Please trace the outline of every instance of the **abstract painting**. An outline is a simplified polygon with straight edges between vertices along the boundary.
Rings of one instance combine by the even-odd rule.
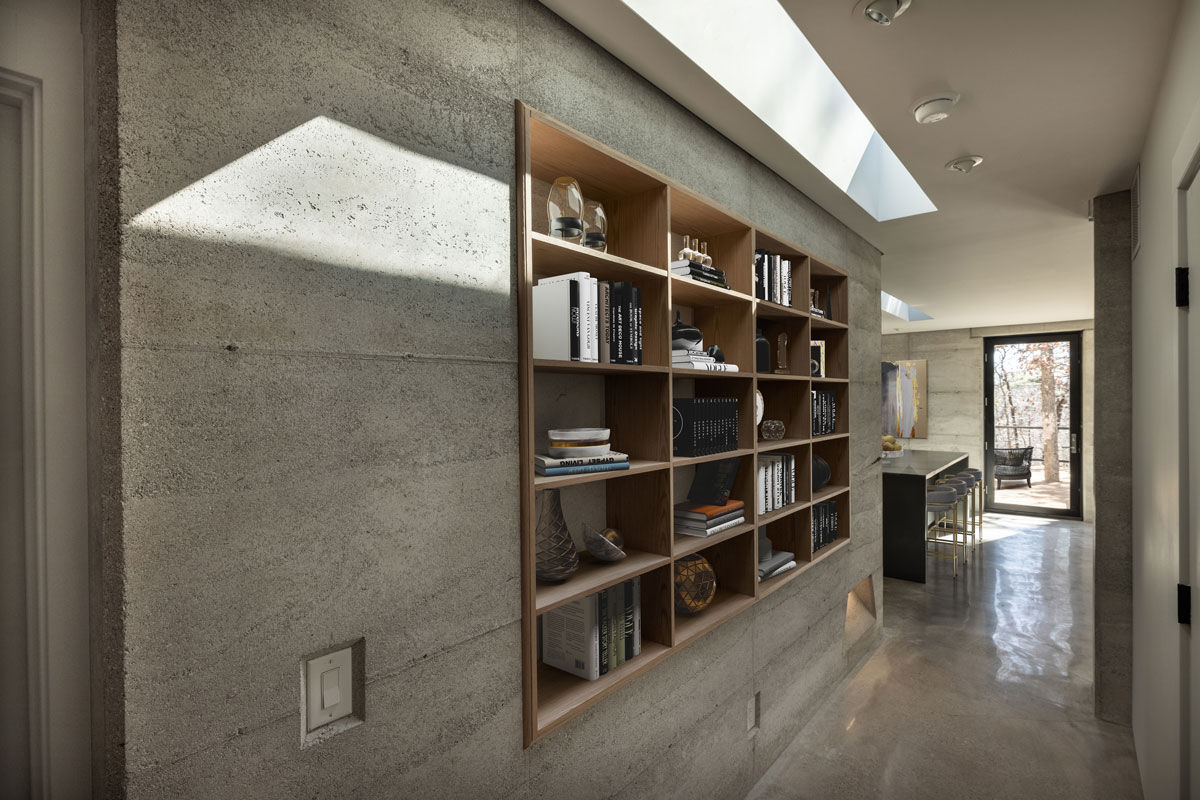
[[[927,438],[927,401],[928,389],[926,360],[899,360],[894,362],[897,368],[896,375],[896,429],[894,435],[900,438]]]

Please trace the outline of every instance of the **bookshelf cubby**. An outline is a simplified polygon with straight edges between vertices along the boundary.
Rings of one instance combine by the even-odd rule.
[[[518,102],[517,109],[518,246],[522,646],[525,747],[537,741],[685,646],[821,564],[848,544],[851,528],[848,290],[846,273],[666,177]],[[585,271],[599,280],[629,281],[642,290],[643,365],[626,365],[533,359],[532,288],[540,278]],[[541,614],[636,576],[641,580],[642,653],[592,682],[539,663],[538,620]],[[581,553],[581,568],[563,584],[546,584],[536,581],[535,508],[537,492],[561,488],[564,512],[578,542],[578,520],[619,528],[625,538],[627,558],[606,565]],[[704,539],[674,533],[672,505],[685,498],[698,464],[727,458],[740,460],[732,496],[746,503],[746,523]],[[739,410],[737,450],[693,458],[672,457],[672,399],[679,397],[737,397]],[[548,477],[535,475],[532,456],[545,450],[550,427],[609,426],[613,448],[631,455],[629,470]],[[602,201],[609,218],[607,254],[548,237],[545,201],[549,185],[563,174],[577,179],[585,197]],[[696,552],[706,557],[717,575],[715,602],[697,615],[677,614],[673,600],[674,561]],[[739,373],[707,372],[671,367],[670,328],[677,315],[702,330],[706,346],[717,343]],[[796,455],[796,502],[764,515],[756,514],[756,469],[761,454]],[[791,261],[794,308],[755,298],[754,249],[776,252]],[[728,291],[670,274],[668,266],[681,248],[683,235],[706,241],[715,267],[726,270]],[[774,548],[794,552],[798,567],[762,582],[757,580],[758,529],[764,526]],[[816,553],[811,552],[812,504],[835,499],[839,509],[837,539]],[[813,438],[811,425],[812,389],[833,389],[840,409],[835,434]],[[755,391],[763,393],[766,418],[785,421],[783,440],[761,440],[754,422]],[[761,327],[772,348],[771,373],[756,372],[755,333]],[[825,340],[827,378],[811,378],[809,343]],[[812,456],[828,460],[833,476],[828,486],[811,491]],[[808,288],[817,289],[830,305],[828,319],[809,315]],[[777,334],[788,334],[787,364],[778,363]]]

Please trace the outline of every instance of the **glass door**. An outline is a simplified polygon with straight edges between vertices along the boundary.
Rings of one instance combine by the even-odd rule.
[[[1080,518],[1082,514],[1082,442],[1079,333],[1059,333],[985,338],[985,509],[1015,513]]]

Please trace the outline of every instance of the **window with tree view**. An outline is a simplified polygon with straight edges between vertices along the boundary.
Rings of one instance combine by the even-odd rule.
[[[994,466],[993,471],[993,496],[995,504],[1067,509],[1071,504],[1071,343],[1067,341],[1031,341],[995,345],[992,351],[992,397]]]

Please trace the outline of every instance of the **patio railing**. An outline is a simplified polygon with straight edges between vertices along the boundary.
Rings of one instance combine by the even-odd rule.
[[[1034,447],[1032,460],[1038,462],[1044,462],[1042,447],[1041,426],[1017,426],[994,424],[994,431],[995,447],[999,448],[1016,447]],[[1059,425],[1058,429],[1059,435],[1059,458],[1061,463],[1065,464],[1069,461],[1070,453],[1069,441],[1070,431],[1069,427]],[[1031,434],[1026,437],[1022,437],[1014,431],[1037,431],[1036,435]]]

